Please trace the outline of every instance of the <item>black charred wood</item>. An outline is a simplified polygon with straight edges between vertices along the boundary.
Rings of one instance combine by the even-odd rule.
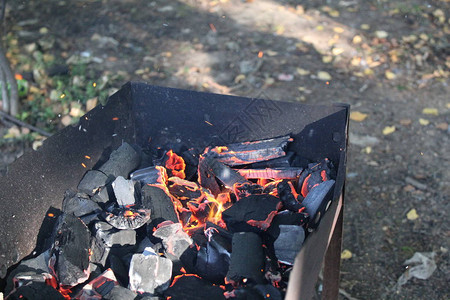
[[[216,242],[207,242],[206,247],[201,247],[197,254],[197,258],[195,266],[196,274],[209,281],[216,284],[223,284],[225,277],[227,274],[230,262],[230,253],[219,244]]]
[[[266,236],[264,236],[268,239],[267,242],[268,246],[272,245],[279,235],[280,231],[280,225],[293,225],[302,226],[307,225],[310,219],[308,214],[304,212],[298,213],[293,212],[289,211],[282,211],[275,216],[269,228],[266,232]]]
[[[51,252],[50,264],[55,272],[60,285],[72,287],[87,280],[89,277],[89,259],[90,237],[90,232],[84,223],[78,218],[69,214],[62,214],[55,231],[55,236],[54,245]]]
[[[110,248],[106,246],[104,242],[98,239],[94,236],[92,237],[91,238],[91,245],[90,247],[91,251],[91,255],[90,260],[91,262],[99,265],[104,268],[106,265],[107,259],[110,252]]]
[[[167,172],[165,168],[161,166],[151,166],[149,167],[137,170],[130,174],[130,179],[134,181],[139,181],[144,184],[163,184],[166,182],[167,178]]]
[[[96,170],[89,170],[84,176],[77,187],[79,192],[87,194],[91,196],[95,194],[99,189],[100,188],[106,185],[111,179],[104,173],[100,171]]]
[[[301,193],[304,198],[311,189],[322,182],[327,180],[336,178],[336,172],[332,163],[327,157],[321,161],[317,163],[312,163],[308,164],[308,166],[300,176],[298,182],[298,189]]]
[[[258,234],[250,232],[240,232],[233,235],[231,260],[229,270],[227,274],[226,279],[236,285],[244,285],[254,283],[264,283],[264,255],[262,245],[262,241]]]
[[[275,240],[274,245],[275,254],[280,262],[290,265],[294,265],[295,258],[302,246],[305,238],[305,232],[303,227],[295,225],[280,225],[280,232],[278,238]]]
[[[289,210],[295,212],[301,211],[304,207],[297,199],[293,194],[292,191],[291,186],[287,180],[284,180],[278,184],[277,187],[278,196],[281,200],[284,208]]]
[[[185,171],[186,175],[186,179],[189,180],[193,179],[197,173],[200,154],[198,150],[194,148],[191,148],[181,153],[181,156],[184,160],[186,164],[186,167]]]
[[[283,298],[281,292],[276,288],[272,285],[268,284],[262,285],[264,284],[258,284],[253,287],[253,289],[257,291],[263,298],[263,299],[278,300],[282,300]]]
[[[248,142],[232,144],[216,147],[206,151],[214,153],[219,161],[229,166],[233,166],[250,164],[258,162],[265,161],[281,157],[286,155],[284,150],[291,139],[289,135],[284,137]]]
[[[91,200],[87,194],[79,193],[73,192],[75,191],[68,190],[65,194],[62,206],[62,211],[67,214],[72,214],[78,217],[94,213],[98,213],[102,211],[98,204]]]
[[[152,186],[146,184],[142,187],[141,192],[141,201],[142,207],[151,210],[152,224],[155,225],[165,221],[171,221],[175,223],[179,222],[177,213],[176,213],[174,205],[170,196],[167,191],[164,187]]]
[[[334,189],[335,181],[331,179],[321,183],[313,188],[312,189],[305,198],[302,203],[306,207],[306,212],[310,215],[311,219],[314,223],[318,223],[318,220],[325,211],[329,203],[324,203],[332,200],[331,195]]]
[[[271,195],[262,194],[260,195],[252,195],[241,199],[222,213],[222,217],[226,224],[228,229],[233,232],[246,231],[253,231],[255,232],[264,231],[268,229],[273,218],[281,206],[281,202],[280,199]]]
[[[103,299],[110,300],[134,300],[137,296],[137,294],[130,290],[124,287],[120,286],[114,286],[112,290],[107,294],[103,297]]]
[[[107,269],[107,270],[92,280],[87,284],[83,288],[75,297],[77,299],[103,299],[103,297],[111,292],[114,287],[119,285],[115,276],[115,274],[112,269]]]
[[[215,176],[210,169],[208,162],[208,161],[204,156],[200,156],[198,167],[198,181],[201,186],[205,188],[210,190],[213,195],[216,196],[221,193],[221,189],[219,184],[217,181]]]
[[[286,155],[281,157],[265,161],[253,163],[253,164],[248,165],[248,168],[256,169],[271,168],[287,168],[292,167],[292,163],[294,158],[294,152],[287,152]]]
[[[107,263],[107,265],[113,274],[113,275],[117,277],[117,281],[121,283],[122,286],[128,286],[129,281],[128,276],[128,267],[126,267],[124,263],[121,258],[120,258],[116,255],[109,255]],[[103,293],[102,295],[106,294],[107,293]]]
[[[226,187],[231,188],[236,184],[242,184],[248,182],[246,179],[237,172],[224,164],[217,159],[211,153],[203,155],[203,160],[201,160],[201,164],[203,164],[207,168],[208,172],[214,176],[223,183]],[[202,182],[199,183],[202,184]]]
[[[179,277],[175,278],[171,286],[165,291],[164,295],[167,299],[168,296],[172,300],[205,300],[203,299],[225,300],[222,289],[195,275],[191,274],[183,275]]]
[[[115,177],[121,176],[128,179],[129,174],[139,166],[140,162],[140,155],[132,146],[127,143],[123,143],[119,148],[111,153],[109,160],[104,163],[98,170],[104,173],[109,177]]]
[[[24,286],[19,287],[16,291],[8,296],[8,300],[22,300],[26,299],[41,300],[46,300],[50,299],[59,300],[65,300],[64,296],[52,287],[44,283],[31,283]]]
[[[264,193],[263,188],[262,186],[255,183],[249,182],[241,184],[235,184],[233,188],[234,193],[236,196],[237,200],[247,197],[251,195],[262,194]]]
[[[238,300],[264,300],[264,298],[254,289],[250,287],[240,287],[230,292],[226,292],[227,298],[227,299]]]
[[[103,243],[105,247],[119,247],[127,245],[136,245],[136,231],[132,230],[119,230],[115,228],[111,225],[105,222],[98,222],[94,224],[96,238]]]
[[[193,241],[182,228],[182,225],[179,223],[174,223],[165,225],[158,228],[153,234],[153,236],[161,239],[165,250],[166,255],[173,260],[179,260],[184,251],[192,245]]]
[[[109,192],[108,189],[112,190],[111,191],[111,193],[113,193],[111,184],[101,188],[91,197],[91,200],[97,203],[101,203],[103,204],[109,202],[110,198]]]

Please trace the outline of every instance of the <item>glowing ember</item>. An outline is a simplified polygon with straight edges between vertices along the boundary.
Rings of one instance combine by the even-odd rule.
[[[184,179],[185,177],[185,169],[186,165],[182,157],[181,157],[176,154],[171,150],[166,153],[168,157],[168,159],[165,164],[166,169],[170,170],[173,176],[180,177],[178,178]]]

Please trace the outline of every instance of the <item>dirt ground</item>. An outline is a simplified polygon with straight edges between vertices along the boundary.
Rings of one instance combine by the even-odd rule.
[[[352,299],[449,299],[450,263],[450,229],[448,221],[450,187],[449,160],[450,109],[449,92],[449,0],[420,1],[352,0],[346,1],[242,0],[156,0],[84,0],[70,1],[30,0],[26,1],[8,1],[4,31],[17,42],[11,55],[16,71],[35,74],[29,83],[49,95],[53,88],[52,81],[40,82],[26,58],[33,62],[36,50],[43,54],[49,54],[73,71],[75,59],[84,59],[92,78],[108,78],[104,88],[111,92],[129,80],[146,81],[150,84],[245,96],[265,95],[269,98],[310,104],[343,102],[351,104],[352,114],[349,149],[344,228],[344,237],[341,288]],[[417,252],[433,252],[437,268],[428,279],[413,278],[401,287],[396,285],[399,276],[408,269],[403,263]],[[4,171],[29,143],[5,139],[1,144],[0,169]],[[7,133],[8,127],[2,124],[0,137]]]

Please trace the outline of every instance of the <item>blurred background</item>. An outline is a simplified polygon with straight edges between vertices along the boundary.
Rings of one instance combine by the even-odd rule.
[[[341,299],[449,299],[450,265],[449,261],[450,229],[448,219],[450,187],[449,118],[450,23],[448,18],[450,0],[391,0],[325,0],[321,1],[269,0],[69,0],[65,1],[47,0],[1,0],[1,27],[0,80],[2,87],[0,126],[0,173],[5,174],[9,165],[26,151],[38,148],[47,136],[66,126],[77,123],[78,118],[107,98],[129,80],[142,81],[156,85],[252,97],[260,97],[311,104],[344,102],[352,105],[341,275]],[[405,261],[415,256],[416,260]]]

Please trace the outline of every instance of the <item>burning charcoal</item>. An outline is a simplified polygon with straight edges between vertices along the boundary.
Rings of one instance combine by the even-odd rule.
[[[85,194],[79,193],[75,193],[71,191],[66,191],[62,206],[62,211],[67,214],[72,214],[78,217],[93,213],[97,213],[101,211],[101,208]]]
[[[213,195],[216,196],[221,193],[221,189],[208,163],[210,161],[204,156],[200,156],[198,167],[198,181],[201,186],[205,188],[210,190]]]
[[[263,194],[263,188],[261,185],[250,182],[245,183],[241,184],[236,184],[233,186],[233,190],[238,200],[247,197],[251,195],[259,194]]]
[[[264,267],[264,256],[261,238],[256,233],[248,232],[240,232],[233,235],[231,260],[229,270],[227,274],[226,279],[236,285],[250,283],[263,283],[264,279],[263,271]]]
[[[166,184],[168,179],[167,172],[165,168],[161,166],[151,166],[146,168],[137,170],[133,172],[130,176],[130,179],[134,181],[139,181],[144,184]]]
[[[155,246],[150,240],[148,237],[145,237],[139,244],[135,251],[137,252],[135,253],[140,253],[144,252],[145,248],[149,248],[147,247],[153,248]]]
[[[141,227],[147,223],[150,219],[150,209],[136,209],[131,207],[129,208],[116,208],[111,212],[106,214],[105,220],[114,227],[118,229],[136,229]]]
[[[279,261],[285,264],[293,265],[296,256],[300,250],[302,246],[303,242],[305,238],[305,233],[303,227],[294,225],[280,225],[280,232],[278,238],[275,240],[274,245],[275,253]]]
[[[179,222],[177,214],[175,210],[174,204],[171,199],[166,188],[162,187],[155,186],[151,186],[146,184],[142,187],[141,192],[141,199],[142,207],[146,208],[151,210],[153,224],[156,225],[162,222],[167,220],[171,221],[175,223]]]
[[[107,294],[103,297],[103,299],[110,300],[133,300],[136,298],[137,294],[130,290],[124,287],[120,286],[114,286],[112,290]]]
[[[134,205],[135,203],[135,198],[134,193],[135,189],[134,186],[134,182],[131,180],[127,180],[121,176],[120,176],[115,179],[115,180],[112,184],[112,185],[117,202],[120,206],[127,206]]]
[[[288,153],[284,156],[277,158],[265,161],[253,163],[247,167],[254,169],[275,168],[287,168],[291,167],[291,164],[294,158],[295,153],[293,152],[286,152]]]
[[[105,222],[97,222],[95,224],[96,238],[101,241],[107,247],[117,247],[127,245],[136,245],[136,232],[133,230],[120,230],[116,229],[112,226]]]
[[[236,169],[237,172],[246,179],[273,179],[277,180],[282,179],[296,179],[301,173],[303,169],[301,168],[285,167],[287,168],[282,168],[250,169]]]
[[[193,178],[197,172],[197,169],[199,161],[199,154],[200,154],[195,148],[191,148],[181,153],[181,155],[184,160],[186,164],[186,170],[185,168],[186,178],[189,180]]]
[[[238,300],[261,300],[265,298],[262,298],[258,291],[254,290],[253,288],[247,287],[241,287],[236,289],[235,289],[230,292],[225,292],[224,294],[227,299]]]
[[[272,285],[268,284],[262,285],[264,284],[258,284],[253,287],[254,291],[255,290],[264,298],[262,299],[278,300],[282,300],[283,298],[280,292],[277,288]]]
[[[319,184],[336,176],[333,165],[329,159],[325,157],[321,162],[308,164],[308,167],[301,175],[298,182],[298,188],[304,198],[311,189]]]
[[[169,150],[166,154],[164,158],[164,165],[167,170],[169,177],[175,176],[181,178],[181,179],[185,179],[185,171],[186,165],[183,158],[175,153],[171,150]]]
[[[12,300],[21,300],[25,299],[44,300],[50,299],[59,300],[63,300],[66,298],[54,288],[48,284],[37,282],[39,283],[30,283],[26,285],[20,287],[11,294],[9,295],[7,299]]]
[[[109,160],[104,163],[98,170],[110,177],[110,176],[115,178],[119,176],[126,178],[128,178],[130,172],[134,170],[139,166],[140,160],[140,156],[132,146],[127,143],[123,143],[119,148],[111,153]]]
[[[107,203],[109,200],[109,196],[108,189],[106,186],[101,188],[91,197],[91,200],[97,203]],[[112,188],[111,186],[110,188]]]
[[[219,161],[229,166],[233,166],[249,164],[273,159],[287,155],[284,150],[289,142],[293,140],[288,136],[275,138],[257,141],[232,144],[225,146],[219,146],[211,149],[207,149],[206,151],[215,153]]]
[[[90,232],[84,223],[78,218],[69,214],[62,214],[56,227],[54,245],[51,252],[50,265],[55,272],[60,285],[72,287],[87,280],[89,277],[89,259],[90,237]]]
[[[325,199],[329,199],[327,197],[332,191],[334,187],[335,181],[333,180],[327,180],[312,189],[305,198],[302,203],[306,207],[306,211],[314,222],[317,223],[316,218],[320,218],[320,213],[318,211]],[[316,217],[316,212],[318,214]]]
[[[252,195],[241,199],[232,206],[224,211],[223,210],[222,217],[226,224],[228,229],[234,232],[245,231],[254,231],[265,230],[269,227],[272,220],[281,206],[281,202],[279,198],[270,195],[262,194],[260,195]]]
[[[80,182],[78,186],[78,190],[79,192],[88,194],[90,196],[94,195],[98,189],[104,186],[108,183],[109,180],[107,175],[100,171],[94,170],[89,170],[84,176]]]
[[[278,184],[277,187],[278,196],[281,200],[283,204],[283,207],[291,211],[296,212],[300,211],[305,208],[304,207],[297,199],[294,195],[295,191],[292,186],[291,186],[287,180],[284,180]]]
[[[172,223],[174,224],[165,225],[158,228],[153,234],[154,238],[155,237],[161,238],[167,255],[175,260],[179,260],[184,251],[193,243],[192,239],[184,232],[180,223]]]
[[[142,254],[134,254],[132,257],[129,272],[129,289],[136,292],[153,294],[156,292],[161,292],[168,288],[172,274],[172,261],[166,258],[160,256],[151,248],[146,248]]]
[[[202,247],[198,250],[196,263],[195,266],[196,273],[205,279],[217,284],[223,284],[225,276],[227,274],[230,262],[230,253],[219,244],[216,242],[207,242],[206,247]]]
[[[176,276],[171,285],[170,288],[165,291],[164,296],[169,299],[174,300],[198,300],[211,299],[218,300],[222,299],[225,300],[222,289],[217,286],[212,284],[196,275],[192,274],[187,274]]]
[[[13,286],[12,287],[13,282],[20,282],[17,277],[23,275],[32,275],[37,274],[41,276],[50,273],[50,268],[49,270],[48,264],[50,256],[50,250],[47,250],[38,256],[34,258],[21,261],[19,265],[11,271],[8,277],[6,282],[7,284],[5,290],[5,295],[9,294],[12,290]]]
[[[77,294],[76,299],[100,299],[111,292],[113,288],[119,284],[112,270],[108,268],[107,270],[84,286],[82,290]]]
[[[181,179],[177,177],[171,177],[169,180],[169,187],[168,187],[170,194],[182,203],[185,208],[187,203],[187,202],[193,200],[197,202],[202,202],[203,199],[208,196],[214,197],[209,190],[202,187],[197,184],[197,183]]]
[[[234,170],[225,165],[215,158],[210,154],[203,155],[199,165],[199,169],[200,179],[200,184],[208,189],[208,186],[204,186],[202,181],[204,176],[202,176],[205,172],[205,168],[207,173],[213,175],[223,183],[226,187],[231,188],[237,183],[243,184],[248,181],[242,176]]]

